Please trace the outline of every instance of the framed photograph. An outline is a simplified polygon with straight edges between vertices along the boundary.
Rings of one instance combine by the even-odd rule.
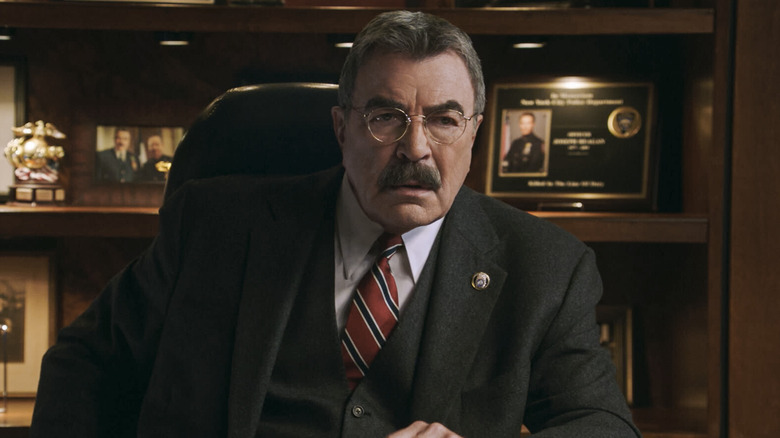
[[[184,127],[114,126],[98,125],[96,136],[95,181],[99,183],[152,183],[163,184],[175,150],[184,133]]]
[[[633,405],[634,396],[633,391],[633,324],[631,308],[620,306],[597,305],[597,322],[600,328],[600,344],[609,352],[616,369],[616,377],[619,385],[629,405]]]
[[[7,390],[10,396],[28,396],[34,394],[37,390],[42,357],[53,342],[56,328],[55,319],[53,274],[49,255],[21,255],[5,253],[0,255],[0,327],[4,326],[8,329],[3,335],[0,329],[0,367],[3,367],[2,360],[3,356],[7,357]]]
[[[19,59],[8,59],[0,58],[0,150],[4,150],[6,146],[14,137],[11,128],[25,125],[26,109],[26,97],[25,93],[26,87],[25,69],[23,61]],[[3,154],[0,158],[0,200],[7,200],[10,186],[15,183],[13,167]]]
[[[654,119],[654,88],[652,83],[608,82],[585,78],[559,78],[545,81],[522,83],[498,83],[492,87],[487,117],[489,139],[486,189],[487,195],[507,199],[527,209],[548,210],[654,210],[656,161],[653,145]]]

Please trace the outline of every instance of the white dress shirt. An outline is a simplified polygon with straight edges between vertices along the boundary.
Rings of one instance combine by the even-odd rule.
[[[365,215],[356,198],[345,175],[343,179],[336,207],[336,230],[334,238],[335,258],[335,304],[337,325],[340,333],[345,328],[351,300],[357,285],[376,260],[378,253],[371,253],[372,247],[377,239],[384,231],[380,225],[372,221]],[[390,266],[397,286],[400,310],[402,314],[428,257],[434,241],[443,221],[442,217],[428,225],[418,227],[402,235],[404,246],[390,260]]]

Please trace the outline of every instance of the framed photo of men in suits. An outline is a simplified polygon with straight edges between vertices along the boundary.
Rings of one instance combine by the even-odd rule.
[[[174,152],[184,133],[184,128],[176,127],[111,126],[98,124],[96,138],[95,180],[100,183],[164,183]]]
[[[486,193],[491,196],[502,198],[523,208],[535,210],[654,210],[654,184],[657,166],[654,145],[654,87],[653,83],[605,81],[587,78],[564,77],[540,81],[495,83],[492,87],[486,119],[489,135]]]

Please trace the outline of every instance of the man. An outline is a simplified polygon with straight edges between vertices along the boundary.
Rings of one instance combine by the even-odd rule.
[[[158,162],[172,162],[172,157],[164,154],[162,149],[163,145],[162,137],[158,134],[153,134],[148,137],[146,143],[147,160],[142,167],[139,176],[139,181],[161,182],[165,182],[165,173],[158,170],[156,166]]]
[[[508,152],[505,156],[503,162],[503,172],[508,173],[517,173],[540,172],[544,170],[544,143],[542,139],[535,135],[533,131],[535,126],[535,115],[529,112],[525,112],[520,116],[518,124],[521,132],[521,136],[513,141]]]
[[[462,187],[485,103],[481,66],[468,37],[445,21],[422,13],[392,12],[377,16],[358,36],[341,74],[339,106],[332,110],[335,131],[343,153],[343,167],[303,177],[272,179],[230,176],[187,183],[161,209],[160,233],[148,251],[116,277],[80,320],[61,332],[58,343],[45,356],[31,436],[74,431],[72,436],[302,437],[519,436],[522,423],[541,436],[636,436],[607,353],[601,348],[593,309],[600,296],[600,282],[591,250],[550,224]]]
[[[101,181],[124,182],[132,182],[135,178],[135,174],[139,168],[138,160],[135,154],[130,150],[130,146],[132,137],[129,129],[121,127],[116,129],[114,139],[114,148],[97,152],[97,179]]]

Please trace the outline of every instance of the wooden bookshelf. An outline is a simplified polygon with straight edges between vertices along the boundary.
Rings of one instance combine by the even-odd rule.
[[[730,70],[734,62],[734,0],[655,0],[666,7],[525,9],[521,8],[426,8],[470,32],[483,60],[487,80],[504,79],[531,65],[533,74],[560,74],[570,69],[578,73],[610,74],[651,78],[668,94],[659,148],[663,153],[662,193],[677,200],[657,213],[601,212],[534,212],[594,246],[603,273],[606,299],[612,304],[633,306],[644,319],[637,330],[647,368],[637,375],[638,404],[633,410],[637,424],[649,438],[697,438],[726,436],[730,419],[734,436],[756,410],[755,403],[727,399],[730,376],[772,395],[774,386],[747,372],[728,370],[730,299],[728,293],[730,155],[732,111],[743,126],[755,118],[766,121],[762,126],[741,129],[770,145],[776,126],[769,122],[773,107],[758,104],[763,94],[757,80],[742,79],[743,88],[753,84],[751,105],[732,106]],[[69,194],[74,200],[64,207],[0,206],[0,237],[5,248],[42,248],[54,252],[59,272],[59,324],[67,324],[87,305],[108,278],[140,252],[157,232],[159,188],[98,187],[90,180],[94,125],[105,121],[186,126],[211,100],[233,84],[234,77],[245,71],[262,71],[261,77],[299,78],[298,71],[336,78],[344,55],[326,46],[326,34],[353,34],[383,9],[367,7],[270,7],[215,5],[136,4],[120,2],[37,1],[0,0],[0,25],[18,29],[16,41],[0,44],[0,55],[28,60],[28,119],[52,121],[72,139],[68,151],[73,168]],[[762,55],[751,46],[769,47],[778,37],[767,24],[779,8],[763,0],[740,0],[759,12],[742,13],[741,30],[763,33],[739,50],[755,66]],[[510,37],[525,35],[551,37],[550,53],[514,56],[502,47]],[[168,51],[155,46],[150,33],[161,30],[194,32],[193,47]],[[740,289],[737,321],[749,328],[752,290],[772,291],[772,286]],[[760,359],[761,342],[744,344],[745,357],[730,359],[743,367]],[[734,144],[744,175],[761,160],[747,161],[752,144]],[[483,179],[484,148],[476,148],[472,173],[477,180]],[[740,209],[738,237],[749,231],[753,208]],[[738,266],[744,269],[768,263],[766,253]],[[737,405],[741,423],[730,418],[728,404]],[[755,230],[751,235],[756,243],[772,240]],[[768,228],[758,207],[757,231]],[[295,44],[300,53],[292,53],[279,42]],[[749,23],[763,20],[766,25],[754,27]],[[743,195],[750,190],[737,184]],[[769,156],[769,145],[760,148]]]

